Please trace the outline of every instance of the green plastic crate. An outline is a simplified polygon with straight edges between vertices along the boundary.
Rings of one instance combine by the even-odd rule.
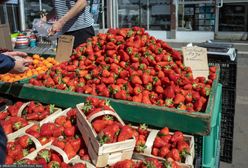
[[[184,132],[199,135],[208,135],[211,130],[211,125],[213,109],[215,104],[220,102],[218,98],[216,101],[216,96],[218,84],[219,70],[218,68],[217,75],[217,79],[213,83],[213,84],[209,98],[207,108],[205,112],[196,112],[190,113],[176,109],[152,105],[149,105],[127,101],[120,100],[109,98],[111,104],[115,109],[123,120],[128,121],[134,123],[145,123],[151,126],[158,127],[168,127],[175,130],[179,130]],[[83,102],[90,95],[54,89],[50,88],[33,86],[28,84],[28,80],[24,80],[20,82],[22,83],[14,84],[11,88],[10,94],[13,96],[24,99],[30,99],[46,103],[54,104],[58,106],[66,108],[68,107],[72,107],[79,103]],[[99,97],[99,98],[107,99],[103,97]]]
[[[214,111],[212,116],[211,127],[212,128],[210,133],[208,136],[204,136],[203,138],[202,155],[202,167],[207,168],[212,168],[219,167],[220,143],[220,127],[221,121],[222,101],[222,86],[223,85],[219,84],[217,93],[216,98],[217,99],[219,100],[219,103],[216,103],[213,110]]]
[[[5,94],[9,94],[10,88],[11,90],[12,83],[4,82],[0,82],[0,93]]]

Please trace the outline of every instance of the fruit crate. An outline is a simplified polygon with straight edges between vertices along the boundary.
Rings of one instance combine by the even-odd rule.
[[[221,115],[222,105],[221,101],[218,104],[215,104],[212,122],[211,123],[212,131],[211,129],[210,135],[206,136],[195,136],[195,168],[201,168],[199,167],[210,168],[214,168],[219,166],[220,156],[221,130]],[[217,93],[217,97],[221,100],[221,91]],[[219,85],[219,89],[221,90],[222,85]]]
[[[11,90],[12,83],[1,82],[0,80],[0,93],[3,94],[9,94],[10,88]]]
[[[135,140],[134,138],[123,141],[107,144],[100,144],[97,139],[97,134],[94,129],[91,123],[92,121],[98,117],[105,116],[103,115],[108,115],[113,116],[123,127],[125,124],[122,120],[118,115],[117,113],[109,110],[104,110],[92,115],[91,117],[87,118],[81,109],[84,107],[84,103],[81,103],[76,105],[77,109],[77,126],[82,135],[86,145],[87,145],[88,151],[93,163],[98,167],[105,167],[109,165],[113,164],[119,161],[132,158],[133,152],[135,145]]]
[[[136,159],[140,160],[144,160],[147,158],[155,158],[162,161],[163,161],[167,160],[161,157],[152,155],[152,149],[154,141],[156,137],[159,132],[159,130],[153,129],[148,129],[149,133],[147,137],[146,143],[145,144],[146,148],[145,148],[144,152],[140,152],[140,153],[134,151],[133,158]],[[195,149],[194,136],[190,135],[183,134],[186,141],[189,145],[190,148],[189,153],[182,162],[177,162],[181,167],[188,168],[192,168],[194,167],[193,164],[195,153]],[[171,132],[170,131],[170,135],[172,135],[175,133]],[[138,128],[136,127],[132,127],[136,129]]]
[[[224,86],[222,87],[236,88],[237,69],[237,58],[233,61],[230,60],[229,57],[227,57],[216,55],[218,56],[209,54],[208,57],[209,66],[210,65],[219,65],[220,67],[220,83]]]
[[[220,67],[220,83],[222,83],[223,87],[222,92],[223,90],[222,103],[222,108],[221,133],[222,131],[221,138],[222,139],[221,146],[221,151],[225,151],[226,152],[221,152],[220,159],[220,160],[229,163],[233,162],[232,161],[232,150],[233,143],[232,141],[233,137],[233,133],[234,119],[235,113],[236,91],[237,69],[237,57],[232,57],[236,59],[232,59],[231,61],[230,57],[228,57],[221,55],[213,55],[209,54],[208,56],[208,60],[210,65],[219,65]],[[234,51],[237,53],[237,50]]]
[[[123,120],[135,123],[145,123],[151,126],[158,127],[164,127],[166,126],[172,129],[182,131],[186,133],[190,133],[200,135],[208,135],[211,130],[211,124],[213,108],[216,103],[219,103],[220,99],[216,99],[219,75],[219,68],[217,68],[217,77],[213,84],[210,94],[206,110],[205,112],[197,112],[189,113],[176,109],[152,105],[148,105],[141,103],[137,103],[129,101],[126,101],[103,97],[97,97],[103,99],[109,99],[111,105],[118,113]],[[27,99],[37,100],[44,103],[49,103],[54,104],[61,107],[72,107],[86,100],[89,94],[82,94],[74,92],[67,91],[50,88],[33,86],[28,84],[28,80],[21,83],[16,83],[11,87],[10,94],[15,97]],[[162,120],[158,120],[159,117]]]

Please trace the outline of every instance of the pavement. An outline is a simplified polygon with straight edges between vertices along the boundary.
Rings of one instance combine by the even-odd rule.
[[[233,156],[232,162],[231,164],[223,162],[220,162],[220,168],[244,168],[248,167],[248,161],[247,157],[248,151],[248,131],[247,127],[248,117],[248,110],[247,112],[248,106],[248,41],[235,42],[225,41],[225,43],[232,43],[237,50],[238,48],[238,57],[237,74],[236,97],[236,105],[235,112],[234,125],[233,148],[233,152],[232,156]],[[169,43],[172,47],[179,48],[186,45],[186,43]]]

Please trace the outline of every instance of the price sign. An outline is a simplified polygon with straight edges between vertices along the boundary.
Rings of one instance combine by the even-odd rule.
[[[68,61],[72,53],[73,46],[74,40],[74,36],[68,35],[61,35],[58,40],[58,44],[57,49],[56,58],[55,56],[56,61],[61,62]]]
[[[208,62],[207,55],[207,49],[205,48],[194,46],[190,47],[183,47],[182,49],[183,53],[184,61],[185,66],[191,67],[191,68],[193,72],[193,77],[195,78],[201,76],[208,78],[209,72]]]

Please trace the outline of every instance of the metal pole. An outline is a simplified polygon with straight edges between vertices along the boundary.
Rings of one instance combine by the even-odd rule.
[[[19,0],[19,9],[20,23],[20,27],[21,31],[24,31],[26,28],[25,11],[24,4],[24,0]]]
[[[39,0],[39,6],[41,12],[42,10],[42,0]]]
[[[104,0],[102,0],[102,27],[105,34],[105,13],[104,4]]]
[[[13,20],[14,24],[13,22],[14,26],[14,32],[18,31],[17,30],[17,27],[16,18],[14,5],[13,4],[11,5],[12,9]]]
[[[3,6],[3,10],[5,18],[5,25],[6,23],[9,24],[8,14],[7,9],[7,7],[6,2]]]
[[[150,2],[151,1],[147,0],[147,30],[149,30],[150,26]]]

